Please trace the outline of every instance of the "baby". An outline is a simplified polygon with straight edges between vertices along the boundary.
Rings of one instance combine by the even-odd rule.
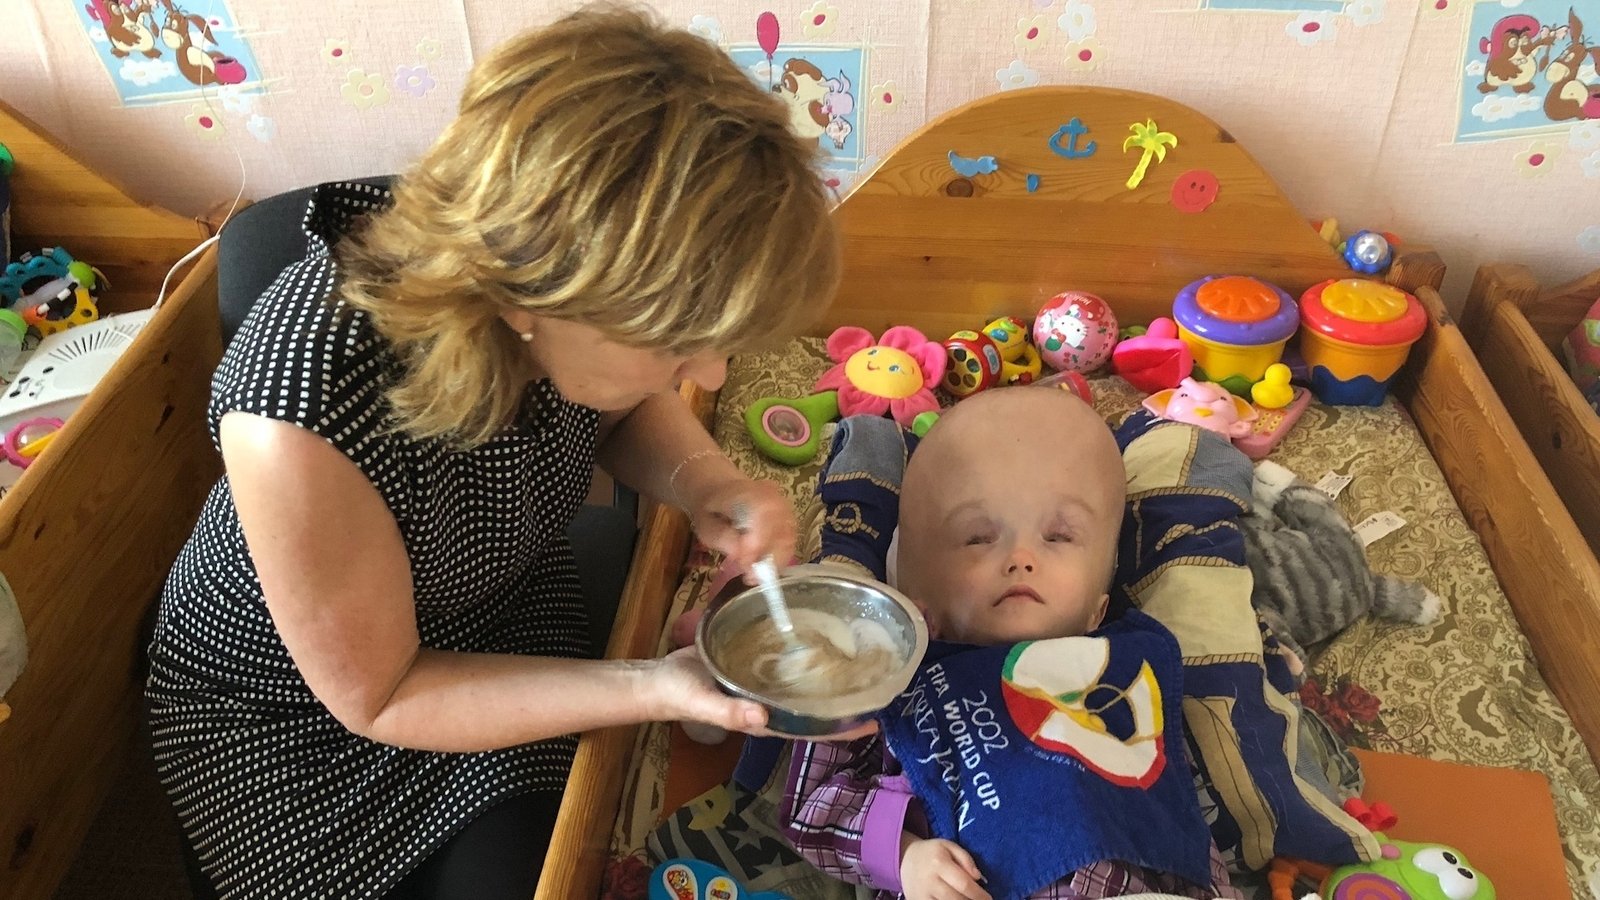
[[[835,877],[877,889],[880,898],[1060,898],[1115,897],[1158,891],[1188,897],[1236,897],[1200,814],[1184,754],[1176,683],[1181,665],[1172,635],[1136,611],[1101,629],[1115,566],[1126,488],[1122,459],[1112,434],[1092,408],[1064,390],[1013,388],[978,394],[947,412],[909,458],[902,483],[898,532],[889,553],[890,581],[923,607],[935,640],[909,689],[880,717],[881,733],[849,743],[801,743],[794,749],[780,825],[801,856]]]
[[[924,607],[934,634],[947,641],[985,645],[1081,635],[1098,626],[1106,613],[1125,496],[1124,468],[1114,437],[1092,408],[1064,390],[1039,389],[985,392],[949,410],[908,462],[902,487],[898,538],[890,556],[897,587]]]

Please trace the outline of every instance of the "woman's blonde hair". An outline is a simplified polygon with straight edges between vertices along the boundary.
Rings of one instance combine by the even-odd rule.
[[[796,332],[814,318],[837,285],[840,263],[828,196],[815,168],[819,148],[790,131],[786,109],[715,46],[689,33],[665,29],[643,11],[612,6],[588,8],[504,44],[473,68],[455,121],[394,191],[394,204],[339,248],[342,299],[367,313],[404,365],[404,374],[387,390],[397,428],[419,438],[439,437],[464,446],[480,443],[508,424],[520,405],[529,370],[526,348],[498,314],[511,308],[594,326],[618,342],[684,355],[710,350],[732,354]]]

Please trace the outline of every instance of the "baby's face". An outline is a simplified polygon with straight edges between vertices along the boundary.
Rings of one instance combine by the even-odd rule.
[[[902,504],[898,579],[910,597],[925,605],[938,635],[947,640],[989,645],[1080,635],[1096,627],[1104,614],[1125,495],[1125,478],[1120,455],[1106,426],[1088,406],[1056,390],[1016,387],[962,401],[978,405],[940,421],[926,443],[911,457]]]

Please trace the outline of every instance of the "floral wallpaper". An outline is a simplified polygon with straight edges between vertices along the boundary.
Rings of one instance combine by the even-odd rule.
[[[1480,261],[1521,261],[1552,282],[1600,265],[1600,0],[896,0],[654,0],[664,18],[724,47],[754,79],[792,104],[795,128],[816,139],[829,158],[823,177],[842,191],[921,123],[966,101],[1000,90],[1055,83],[1108,85],[1162,94],[1196,107],[1238,136],[1310,218],[1336,217],[1345,228],[1374,227],[1435,245],[1445,255],[1453,303]],[[475,54],[572,6],[555,0],[337,0],[42,0],[11,6],[0,34],[0,96],[140,195],[186,213],[327,179],[402,170],[444,127]]]

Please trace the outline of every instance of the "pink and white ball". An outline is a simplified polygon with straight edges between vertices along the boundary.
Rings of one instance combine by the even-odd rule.
[[[1092,372],[1104,365],[1110,358],[1119,333],[1118,321],[1108,304],[1098,296],[1084,292],[1068,291],[1055,296],[1039,310],[1033,326],[1033,340],[1045,364],[1058,371]]]

